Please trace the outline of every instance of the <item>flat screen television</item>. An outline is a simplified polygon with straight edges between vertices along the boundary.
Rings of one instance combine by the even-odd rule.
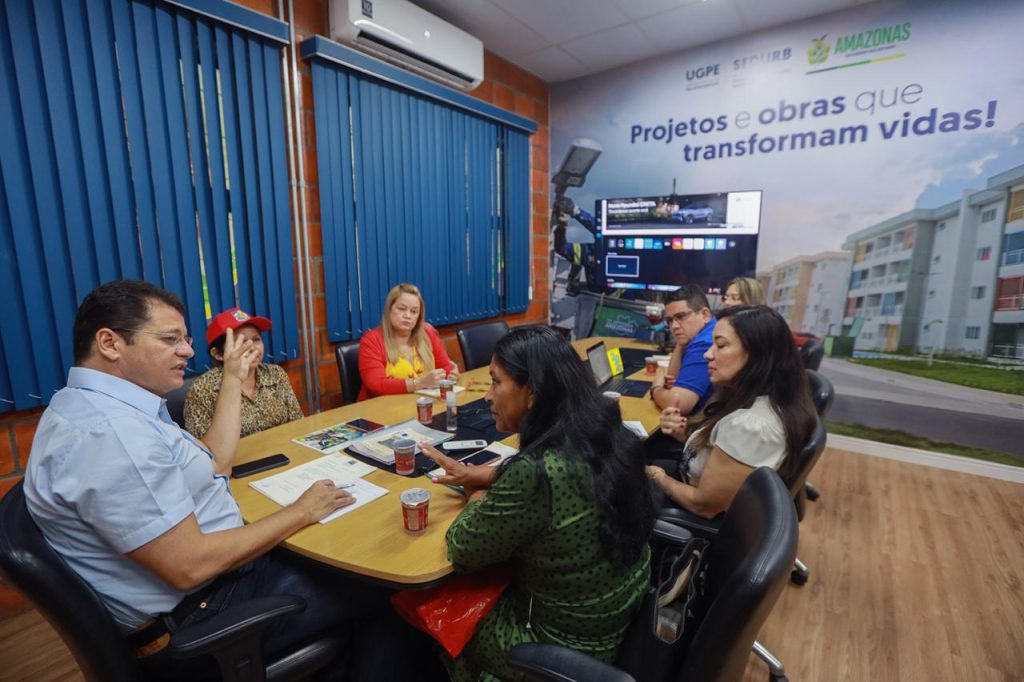
[[[755,276],[762,196],[762,191],[738,191],[713,194],[654,196],[598,199],[595,208],[595,285],[624,290],[629,298],[649,298],[643,292],[670,292],[685,284],[698,284],[708,293],[720,293],[732,278]]]

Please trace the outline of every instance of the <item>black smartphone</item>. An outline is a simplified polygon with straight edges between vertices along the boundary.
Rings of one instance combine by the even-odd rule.
[[[349,426],[367,432],[375,431],[384,427],[384,425],[362,418],[358,418],[345,423]]]
[[[483,450],[481,451],[458,460],[462,463],[465,464],[481,465],[493,461],[499,457],[498,453],[488,450]]]
[[[280,452],[272,455],[237,465],[232,468],[231,475],[234,478],[240,478],[262,472],[271,469],[283,466],[290,462],[289,458]]]

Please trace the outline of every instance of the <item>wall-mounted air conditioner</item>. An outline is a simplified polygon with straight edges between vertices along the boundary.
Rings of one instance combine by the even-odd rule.
[[[330,22],[331,38],[428,77],[465,90],[471,90],[481,83],[484,74],[482,42],[476,38],[405,0],[330,0]]]

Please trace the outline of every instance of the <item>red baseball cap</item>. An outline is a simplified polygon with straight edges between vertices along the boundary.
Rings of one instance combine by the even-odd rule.
[[[239,308],[235,307],[224,311],[216,315],[210,322],[206,331],[206,339],[208,344],[225,334],[228,329],[233,330],[246,325],[252,325],[262,332],[269,330],[272,326],[272,322],[268,318],[257,316],[251,316]]]

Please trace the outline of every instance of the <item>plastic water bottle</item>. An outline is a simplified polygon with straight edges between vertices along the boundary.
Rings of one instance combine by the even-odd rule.
[[[457,416],[456,393],[453,389],[448,389],[446,396],[446,430],[449,432],[453,432],[457,431]]]

